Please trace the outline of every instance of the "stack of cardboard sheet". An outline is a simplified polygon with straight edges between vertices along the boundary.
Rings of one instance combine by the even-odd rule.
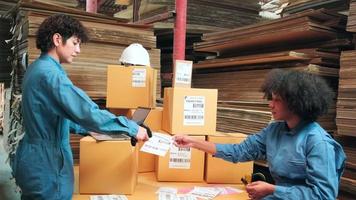
[[[220,32],[204,34],[203,42],[195,44],[195,49],[199,51],[218,52],[220,56],[227,55],[240,55],[243,53],[254,51],[255,52],[268,52],[295,49],[295,46],[302,44],[309,47],[308,43],[336,39],[338,29],[345,29],[346,17],[332,12],[320,9],[316,11],[310,10],[279,19],[265,22],[243,27]]]
[[[4,128],[4,119],[5,113],[4,115],[5,107],[5,92],[4,83],[0,83],[0,135],[3,132]]]
[[[356,147],[355,149],[356,143],[356,139],[355,137],[345,136],[337,136],[335,139],[342,145],[345,153],[347,157],[346,163],[343,175],[341,178],[339,199],[345,199],[349,200],[354,199],[354,196],[356,192]]]
[[[0,82],[6,83],[5,84],[8,88],[11,80],[11,69],[12,71],[11,63],[11,59],[10,58],[12,54],[11,52],[12,42],[11,37],[12,39],[12,35],[10,31],[11,23],[10,19],[0,17],[0,67]]]
[[[356,112],[356,70],[354,66],[356,61],[356,51],[344,51],[341,55],[340,76],[339,85],[339,89],[337,103],[337,116],[336,121],[338,130],[338,134],[343,135],[347,135],[356,137],[356,118],[355,114]]]
[[[188,29],[203,30],[208,30],[212,31],[216,29],[216,27],[229,28],[239,27],[243,25],[251,24],[256,22],[260,19],[259,14],[260,7],[257,0],[240,1],[228,0],[215,1],[211,0],[189,0],[187,8],[187,25]],[[140,19],[147,19],[155,16],[164,14],[175,10],[175,0],[142,0],[140,7]],[[131,5],[126,9],[116,14],[115,16],[121,18],[132,19],[133,6]],[[173,28],[174,19],[170,19],[157,24],[156,22],[155,27],[164,28]]]
[[[99,15],[90,14],[76,10],[63,7],[58,7],[54,8],[46,4],[35,2],[25,2],[21,4],[18,16],[22,16],[18,22],[17,28],[21,27],[22,35],[21,43],[18,44],[19,50],[19,57],[28,52],[29,62],[30,63],[39,56],[40,52],[35,45],[35,34],[41,22],[49,15],[60,12],[69,14],[79,19],[88,30],[90,41],[81,46],[81,52],[79,56],[75,58],[73,63],[64,65],[67,72],[74,84],[81,88],[91,97],[95,99],[106,99],[106,69],[108,64],[119,64],[119,58],[123,49],[132,43],[141,43],[149,52],[151,59],[151,65],[153,68],[160,69],[160,51],[155,48],[156,39],[151,29],[147,26],[122,24],[114,19]],[[160,96],[160,90],[158,90],[156,95]]]
[[[10,10],[17,4],[18,0],[0,0],[0,16],[6,16],[6,15],[8,12]]]
[[[354,32],[356,32],[356,0],[351,0],[349,10],[349,12],[347,26],[347,31]]]
[[[50,4],[63,6],[75,8],[76,6],[77,8],[79,4],[77,3],[80,1],[76,0],[59,0],[61,1],[53,0],[37,0],[37,1]]]
[[[70,134],[70,144],[73,156],[74,165],[75,164],[79,164],[80,154],[80,139],[84,138],[83,137],[82,135],[76,134]]]
[[[326,8],[335,11],[344,11],[348,9],[349,4],[350,0],[280,0],[280,4],[287,3],[288,3],[288,6],[283,9],[283,14],[286,15],[295,13],[303,11],[303,10],[312,9]]]
[[[308,11],[303,12],[279,19],[227,31],[203,34],[203,42],[194,44],[197,51],[217,53],[217,57],[198,62],[194,65],[193,86],[203,88],[219,88],[219,101],[241,101],[251,103],[257,102],[266,104],[260,89],[266,74],[274,68],[283,68],[297,70],[303,70],[323,77],[336,92],[338,87],[339,59],[341,50],[351,48],[352,44],[351,35],[345,32],[346,17],[336,13],[324,10]],[[270,118],[258,108],[252,108],[242,111],[228,106],[228,109],[223,109],[219,106],[218,120],[225,117],[225,122],[219,120],[218,130],[230,130],[234,126],[240,131],[247,127],[246,131],[254,132],[262,127]],[[328,114],[318,120],[327,131],[332,132],[336,131],[335,118],[335,105],[332,105]],[[235,118],[244,119],[245,123],[231,121]],[[226,117],[226,112],[230,116]],[[256,114],[265,116],[260,117]]]
[[[271,121],[272,117],[271,113],[269,110],[267,103],[263,102],[236,101],[219,101],[218,104],[217,129],[220,131],[227,132],[238,131],[236,132],[247,134],[252,134],[258,132],[263,128],[267,126],[267,124]]]

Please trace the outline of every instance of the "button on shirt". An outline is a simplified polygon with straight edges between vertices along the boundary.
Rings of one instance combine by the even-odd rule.
[[[35,199],[68,200],[72,198],[74,180],[73,175],[73,165],[72,154],[69,142],[69,128],[79,131],[87,130],[102,133],[111,133],[126,132],[131,136],[136,136],[138,129],[138,125],[125,117],[118,117],[105,110],[100,110],[96,104],[80,89],[73,85],[67,76],[60,63],[48,55],[41,55],[35,62],[30,65],[25,74],[23,81],[23,88],[22,107],[25,131],[25,135],[23,139],[20,143],[15,157],[12,162],[13,169],[16,180],[22,191],[22,199]]]
[[[274,193],[263,199],[289,199],[293,200],[300,199],[337,199],[340,178],[342,174],[346,157],[342,148],[318,123],[314,122],[307,123],[302,121],[295,129],[290,130],[287,126],[286,122],[273,122],[259,133],[248,136],[246,140],[239,144],[216,144],[216,148],[217,152],[214,156],[234,163],[254,160],[265,159],[268,161],[270,173],[277,184]]]

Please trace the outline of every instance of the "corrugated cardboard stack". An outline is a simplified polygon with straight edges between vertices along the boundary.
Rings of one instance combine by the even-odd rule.
[[[310,10],[278,19],[227,31],[207,34],[203,36],[204,42],[194,44],[196,50],[206,52],[218,52],[218,58],[202,61],[194,65],[193,87],[208,88],[214,87],[219,89],[218,123],[217,129],[223,131],[234,131],[249,134],[254,133],[268,124],[271,119],[267,105],[267,101],[263,99],[263,95],[260,91],[260,87],[264,80],[265,75],[274,68],[284,68],[307,71],[323,77],[335,91],[337,91],[340,51],[352,47],[351,36],[345,31],[346,17],[336,13],[321,9],[322,10]],[[335,103],[330,109],[329,113],[318,120],[328,132],[335,132],[336,128],[335,119]],[[256,106],[252,106],[256,102]]]
[[[247,0],[243,1],[225,0],[216,1],[212,0],[191,0],[187,2],[187,29],[204,30],[213,30],[218,27],[233,28],[257,22],[260,18],[259,13],[260,7],[257,0]],[[140,19],[148,19],[158,15],[162,15],[175,10],[175,0],[142,0],[140,8]],[[128,19],[132,20],[133,12],[133,6],[131,3],[127,9],[115,14],[116,17]],[[154,24],[156,28],[174,28],[174,19],[168,19],[168,20]]]
[[[330,10],[337,11],[347,11],[348,9],[350,0],[280,0],[280,4],[288,3],[288,4],[283,10],[283,15],[287,15],[297,13],[306,10],[311,9],[315,9],[326,8]]]
[[[11,20],[3,17],[0,17],[0,28],[1,26],[0,33],[0,67],[1,65],[0,72],[0,82],[6,83],[5,84],[6,89],[10,86],[12,66],[11,68],[11,59],[12,51],[11,53],[12,44],[11,39],[13,35],[11,32]]]
[[[355,124],[356,122],[355,114],[356,110],[356,73],[355,66],[356,50],[344,51],[341,53],[340,64],[340,72],[339,87],[337,99],[337,113],[336,117],[337,131],[337,136],[336,138],[342,145],[347,157],[345,170],[341,178],[339,199],[353,199],[356,191],[356,136],[355,132],[356,128]],[[355,27],[356,11],[356,0],[351,0],[350,5],[347,27],[347,30],[353,33],[355,38],[356,29]]]
[[[0,83],[0,133],[2,133],[4,128],[4,119],[5,113],[4,115],[5,109],[5,92],[4,83]]]

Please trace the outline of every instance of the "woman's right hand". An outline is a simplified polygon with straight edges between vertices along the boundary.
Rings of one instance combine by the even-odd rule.
[[[193,147],[195,140],[192,138],[186,135],[176,135],[173,137],[174,145],[181,148]]]

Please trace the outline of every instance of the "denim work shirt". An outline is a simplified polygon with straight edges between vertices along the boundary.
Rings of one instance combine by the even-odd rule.
[[[294,200],[301,199],[305,200],[310,199],[337,199],[340,178],[342,174],[346,157],[342,148],[317,122],[301,123],[294,129],[290,130],[287,126],[286,122],[273,122],[259,133],[248,136],[246,140],[239,144],[216,144],[217,151],[215,156],[234,163],[262,159],[267,159],[271,174],[276,183],[275,192],[263,199],[289,199]]]
[[[136,136],[138,129],[138,125],[125,117],[120,116],[118,117],[105,110],[100,110],[96,104],[80,89],[73,85],[60,63],[48,55],[42,54],[35,62],[30,65],[25,74],[22,85],[23,89],[22,108],[25,131],[25,135],[20,143],[15,157],[12,162],[13,171],[17,184],[21,187],[23,199],[33,199],[40,200],[44,199],[59,200],[70,200],[72,197],[74,181],[73,170],[73,161],[72,154],[69,142],[69,128],[76,130],[87,130],[102,133],[117,133],[122,131],[126,132],[131,136]]]

